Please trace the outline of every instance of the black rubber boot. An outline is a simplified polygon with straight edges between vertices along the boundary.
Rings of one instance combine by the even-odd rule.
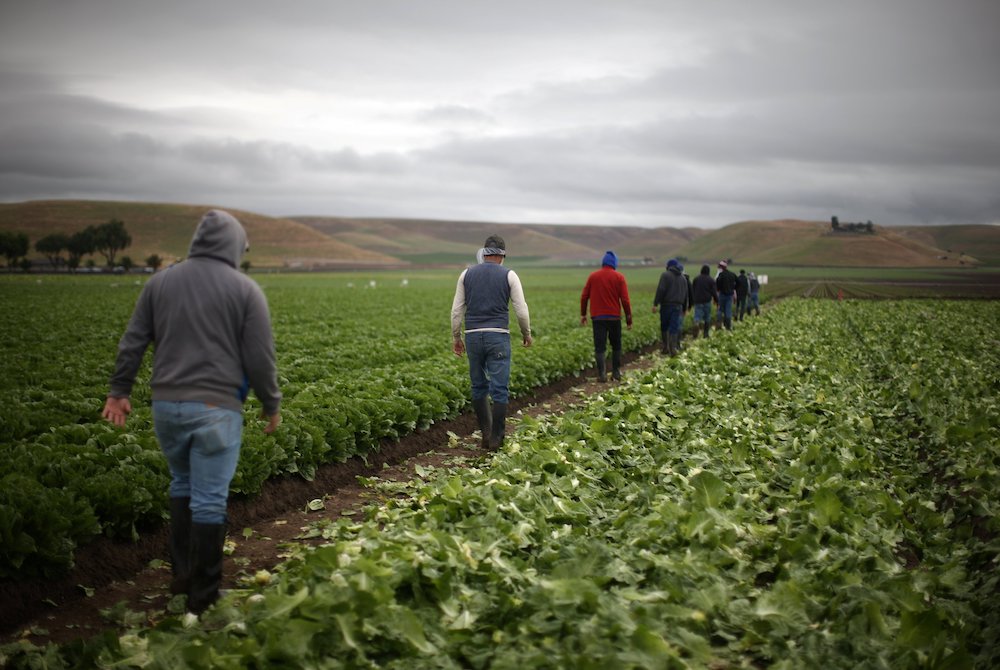
[[[226,534],[226,524],[204,524],[192,522],[192,559],[191,582],[187,605],[188,611],[199,615],[218,599],[223,571],[224,545]]]
[[[492,427],[492,416],[488,396],[478,399],[473,399],[472,403],[474,408],[481,434],[481,448],[485,450],[490,449],[490,438]]]
[[[724,319],[724,324],[726,329],[728,330],[732,330],[732,319],[728,317]]]
[[[607,364],[605,356],[603,354],[595,356],[596,366],[598,374],[598,381],[603,383],[607,381],[607,373],[606,375]]]
[[[612,350],[612,379],[615,381],[621,381],[622,350],[618,349],[619,350]]]
[[[662,344],[660,354],[669,354],[669,331],[665,330],[661,330],[661,338]]]
[[[172,578],[170,585],[170,592],[175,595],[187,594],[190,589],[191,555],[191,514],[189,506],[190,502],[190,497],[169,498],[170,528],[169,548],[171,560]]]
[[[492,427],[490,441],[491,449],[498,450],[502,448],[505,436],[505,424],[507,408],[507,403],[494,402],[492,406]]]

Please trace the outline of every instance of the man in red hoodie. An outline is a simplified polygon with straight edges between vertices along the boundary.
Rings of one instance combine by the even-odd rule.
[[[624,309],[627,328],[632,329],[632,316],[629,296],[625,277],[617,271],[617,257],[613,251],[607,251],[602,260],[602,268],[589,275],[581,296],[581,326],[586,326],[588,302],[592,321],[595,353],[599,381],[603,382],[607,381],[606,349],[609,338],[612,346],[612,376],[615,381],[619,381],[621,376],[622,333],[621,328],[621,313]]]

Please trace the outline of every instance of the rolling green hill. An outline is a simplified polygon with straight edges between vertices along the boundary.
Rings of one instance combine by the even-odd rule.
[[[992,225],[951,225],[949,226],[918,226],[894,228],[893,230],[903,236],[944,251],[946,255],[959,255],[968,254],[989,265],[1000,265],[1000,226]]]
[[[982,265],[1000,265],[1000,226],[874,227],[874,234],[833,232],[829,223],[796,220],[744,221],[715,230],[451,221],[412,219],[321,217],[278,218],[227,208],[242,221],[250,236],[251,250],[247,257],[254,267],[302,268],[468,264],[487,236],[497,232],[505,238],[510,255],[520,264],[596,265],[607,249],[615,250],[623,264],[662,265],[669,257],[684,256],[689,266],[730,258],[741,264],[852,267],[918,267],[955,268]],[[194,228],[208,206],[123,202],[79,201],[38,201],[0,205],[0,230],[27,232],[33,245],[29,258],[40,259],[33,246],[38,239],[53,232],[69,233],[114,219],[123,220],[134,241],[124,253],[140,264],[153,252],[169,261],[185,257]]]
[[[552,263],[597,263],[607,250],[614,250],[624,262],[639,262],[648,257],[659,263],[675,253],[681,246],[707,232],[700,229],[687,229],[589,226],[585,225],[527,224],[405,219],[375,219],[328,217],[294,217],[300,221],[337,240],[413,262],[468,262],[489,234],[498,233],[504,237],[509,252],[522,260],[537,260]]]
[[[133,242],[122,254],[130,256],[137,264],[142,264],[149,255],[156,253],[169,262],[186,256],[194,230],[201,217],[212,206],[96,201],[33,201],[24,203],[0,204],[0,230],[26,232],[33,247],[29,257],[41,256],[34,252],[34,242],[51,233],[71,234],[91,225],[100,225],[112,219],[123,220]],[[225,208],[242,222],[249,236],[251,249],[246,258],[256,267],[328,264],[383,264],[399,262],[394,258],[372,250],[359,248],[324,235],[300,222]]]
[[[749,221],[733,224],[699,237],[682,248],[680,252],[692,262],[714,262],[729,257],[738,263],[778,265],[881,267],[959,267],[982,264],[982,260],[970,255],[950,254],[939,248],[896,229],[876,226],[873,234],[841,232],[833,232],[828,223],[793,220],[776,221]]]

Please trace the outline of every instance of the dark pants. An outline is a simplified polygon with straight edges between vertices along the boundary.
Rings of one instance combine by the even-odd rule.
[[[609,338],[613,352],[620,354],[622,347],[622,328],[620,319],[592,319],[595,355],[602,358],[605,354]]]

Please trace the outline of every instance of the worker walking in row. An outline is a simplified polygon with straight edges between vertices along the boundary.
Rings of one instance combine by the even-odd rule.
[[[692,302],[691,285],[687,278],[683,273],[683,268],[678,260],[672,258],[667,262],[665,271],[661,274],[657,289],[654,297],[653,312],[660,311],[660,325],[662,342],[661,352],[675,357],[680,349],[680,336],[683,319]]]
[[[724,326],[728,330],[732,330],[733,304],[736,292],[737,278],[735,274],[728,270],[728,262],[724,260],[718,263],[719,273],[716,279],[716,286],[718,293],[717,322],[720,326]]]
[[[607,379],[606,347],[609,339],[612,347],[612,377],[616,382],[621,380],[622,344],[621,314],[624,310],[627,328],[631,330],[633,322],[627,283],[623,274],[617,271],[618,260],[616,254],[609,250],[602,259],[602,267],[589,275],[582,292],[580,306],[580,325],[585,326],[587,322],[587,311],[589,302],[593,334],[595,357],[599,381],[604,383]]]
[[[711,309],[713,304],[718,305],[718,292],[715,281],[710,275],[710,269],[708,265],[703,265],[698,276],[692,281],[692,296],[694,312],[695,338],[697,338],[698,330],[703,328],[703,334],[705,338],[709,337],[711,322]]]

